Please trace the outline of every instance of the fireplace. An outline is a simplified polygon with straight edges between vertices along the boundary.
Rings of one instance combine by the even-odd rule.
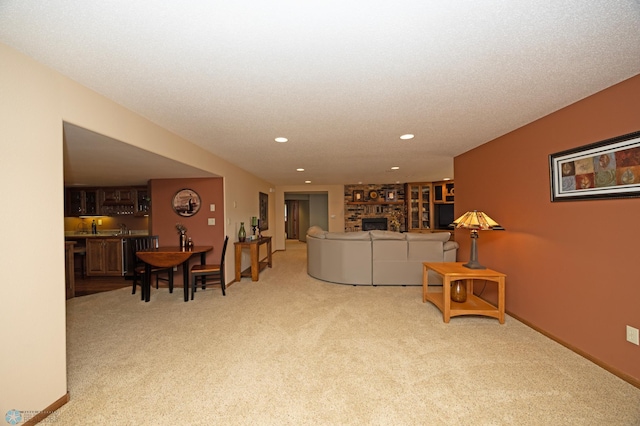
[[[362,231],[377,230],[388,230],[387,223],[387,218],[362,218]]]

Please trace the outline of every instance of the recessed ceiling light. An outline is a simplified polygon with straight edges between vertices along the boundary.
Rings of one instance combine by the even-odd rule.
[[[390,170],[399,170],[399,166],[394,166],[390,168],[392,169]]]
[[[296,170],[299,172],[302,172],[306,169],[302,168],[297,168]]]
[[[276,137],[275,140],[276,142],[283,143],[288,142],[288,139],[284,137]]]
[[[447,177],[442,179],[444,180],[442,181],[448,181],[452,179]]]
[[[306,180],[305,183],[305,184],[309,184],[312,182],[310,180]]]
[[[405,140],[413,139],[415,136],[412,134],[405,134],[401,136],[400,135],[400,139]]]

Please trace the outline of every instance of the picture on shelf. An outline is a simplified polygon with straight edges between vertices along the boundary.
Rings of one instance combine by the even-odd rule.
[[[385,201],[390,202],[398,201],[397,200],[397,194],[395,190],[387,190],[385,194]]]
[[[364,190],[354,190],[353,193],[353,201],[356,202],[363,201],[364,199]]]

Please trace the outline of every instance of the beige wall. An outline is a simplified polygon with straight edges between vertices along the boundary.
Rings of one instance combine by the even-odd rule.
[[[25,410],[41,410],[66,394],[66,352],[64,274],[63,180],[62,121],[57,77],[48,70],[31,62],[0,44],[0,121],[0,141],[2,148],[0,172],[0,185],[5,196],[0,213],[4,232],[0,240],[0,256],[2,260],[0,294],[3,305],[0,316],[3,343],[0,355],[0,412],[2,416],[10,409]]]
[[[2,96],[0,103],[0,140],[2,144],[0,179],[5,199],[2,215],[4,230],[0,243],[3,266],[0,296],[5,303],[0,316],[5,344],[1,356],[0,369],[3,385],[0,389],[0,414],[11,410],[40,411],[65,395],[67,391],[64,274],[63,141],[62,122],[66,121],[113,138],[224,177],[225,232],[232,236],[236,234],[239,223],[247,220],[258,211],[258,191],[270,194],[270,217],[275,217],[273,197],[269,190],[273,186],[177,136],[115,103],[39,64],[0,43],[0,92]],[[229,251],[227,273],[232,277],[233,251]],[[264,234],[273,235],[271,229]]]
[[[640,329],[640,280],[637,269],[640,228],[634,224],[640,213],[640,198],[560,202],[550,202],[548,155],[553,153],[640,130],[640,76],[636,76],[455,158],[456,216],[473,209],[483,210],[506,228],[506,232],[481,232],[478,240],[480,263],[507,274],[506,308],[510,312],[640,386],[640,347],[625,341],[625,328],[628,324]],[[469,255],[469,233],[458,229],[455,240],[462,244],[458,259],[467,259]]]

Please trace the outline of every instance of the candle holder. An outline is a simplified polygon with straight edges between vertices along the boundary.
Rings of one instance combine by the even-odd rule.
[[[252,231],[254,236],[256,236],[256,233],[259,227],[259,221],[257,217],[252,217],[251,220]]]

